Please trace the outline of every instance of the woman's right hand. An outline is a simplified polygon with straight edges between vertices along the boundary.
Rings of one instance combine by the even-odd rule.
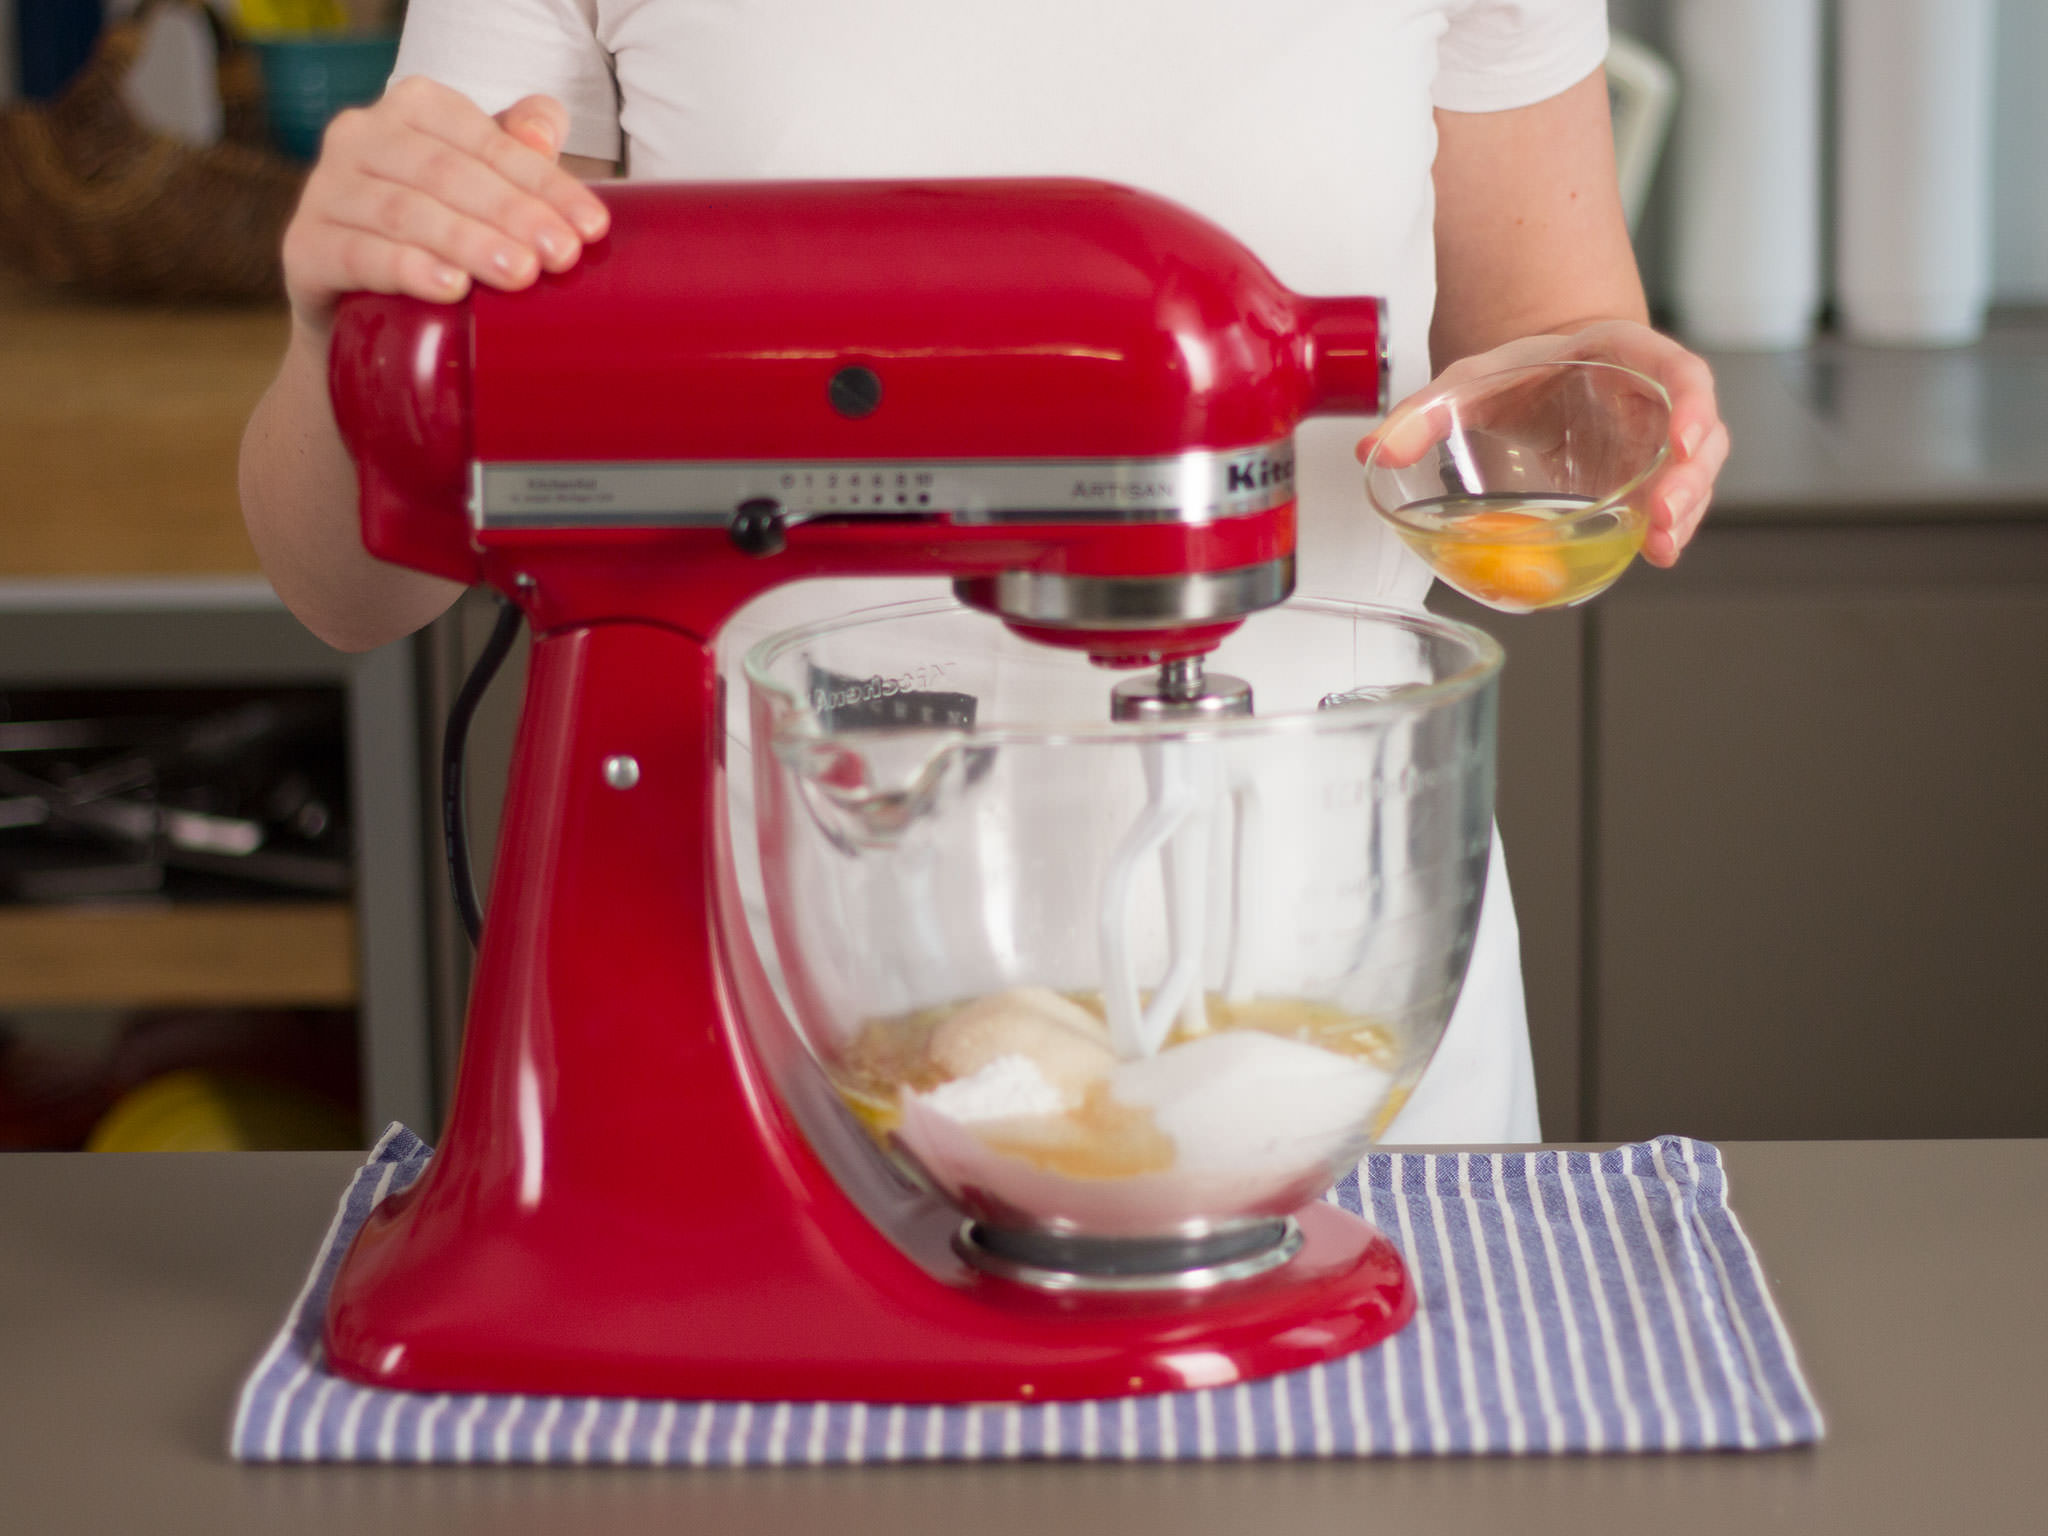
[[[324,344],[339,296],[357,290],[407,294],[429,301],[454,302],[476,281],[509,291],[530,286],[542,270],[560,272],[574,265],[585,243],[604,235],[609,212],[588,187],[557,162],[568,124],[566,108],[547,96],[529,96],[492,118],[455,90],[423,77],[408,77],[393,84],[373,106],[343,112],[332,122],[282,244],[286,287],[297,329]]]

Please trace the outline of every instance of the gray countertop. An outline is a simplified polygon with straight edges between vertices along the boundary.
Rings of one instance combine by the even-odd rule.
[[[0,1157],[0,1529],[30,1532],[410,1532],[647,1531],[905,1533],[960,1527],[979,1536],[1239,1532],[1705,1532],[2032,1532],[2042,1529],[2048,1491],[2038,1384],[2048,1379],[2048,1312],[2038,1301],[2048,1262],[2048,1141],[1735,1144],[1725,1149],[1734,1205],[1760,1252],[1831,1428],[1819,1449],[1764,1454],[1148,1467],[1055,1465],[723,1472],[239,1467],[224,1457],[225,1430],[237,1382],[290,1303],[354,1160],[348,1153]]]
[[[1721,353],[1710,356],[1734,449],[1717,493],[1715,517],[1721,521],[1877,519],[1937,516],[2048,516],[2048,314],[2026,312],[2003,315],[1979,345],[1955,349],[1877,348],[1826,340],[1808,350],[1785,353]]]

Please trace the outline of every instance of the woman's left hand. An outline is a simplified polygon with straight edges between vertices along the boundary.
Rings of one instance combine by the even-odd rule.
[[[1651,520],[1642,551],[1647,562],[1665,568],[1675,563],[1706,513],[1716,479],[1729,453],[1729,433],[1719,414],[1713,377],[1705,361],[1677,342],[1638,322],[1619,319],[1599,322],[1567,334],[1528,336],[1461,359],[1444,370],[1425,393],[1494,371],[1561,359],[1610,361],[1640,372],[1661,384],[1671,398],[1670,434],[1671,456],[1647,488]],[[1361,460],[1369,453],[1374,439],[1368,436],[1357,448]]]

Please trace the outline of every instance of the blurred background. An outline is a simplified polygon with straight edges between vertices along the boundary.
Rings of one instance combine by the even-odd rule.
[[[13,493],[0,554],[0,1149],[362,1145],[367,1115],[433,1121],[417,645],[356,659],[329,653],[285,614],[258,573],[235,506],[235,456],[241,427],[285,341],[275,247],[322,127],[337,108],[380,93],[396,50],[397,0],[244,0],[215,7],[108,0],[0,0],[0,460]]]
[[[1657,318],[1711,354],[1736,445],[1714,519],[1678,571],[1638,571],[1588,609],[1510,620],[1440,600],[1507,644],[1500,814],[1513,871],[1549,1138],[2048,1135],[2048,484],[2048,0],[1614,0],[1610,77],[1624,190]],[[284,342],[275,245],[325,120],[382,89],[403,8],[393,0],[0,0],[0,458],[12,496],[0,553],[0,1149],[357,1145],[395,1118],[432,1133],[450,1086],[468,958],[441,876],[432,787],[441,716],[490,619],[469,603],[424,635],[360,658],[329,653],[285,614],[256,570],[234,500],[236,442]],[[475,821],[486,866],[519,682],[516,661],[489,696],[474,742]]]

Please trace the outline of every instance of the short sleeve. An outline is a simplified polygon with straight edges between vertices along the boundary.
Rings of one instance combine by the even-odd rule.
[[[1581,81],[1603,62],[1609,44],[1605,0],[1454,0],[1439,47],[1439,66],[1433,93],[1434,105],[1451,111],[1476,112],[1504,110],[1540,102]]]
[[[571,116],[564,152],[617,162],[622,153],[617,94],[611,59],[597,37],[596,0],[410,0],[393,80],[421,74],[456,89],[493,114],[530,94],[547,94],[562,101]]]

